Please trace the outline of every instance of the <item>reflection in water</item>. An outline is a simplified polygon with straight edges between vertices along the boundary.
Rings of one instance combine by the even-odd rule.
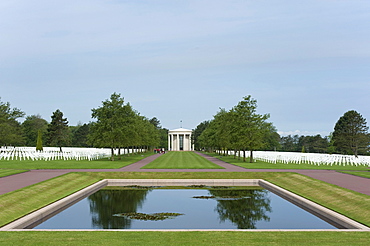
[[[267,196],[267,191],[263,190],[226,190],[209,190],[209,194],[216,197],[248,197],[241,199],[217,199],[217,204],[214,210],[218,215],[221,222],[230,221],[240,229],[256,229],[256,222],[263,220],[268,222],[270,219],[265,212],[271,212],[270,200]],[[115,217],[113,214],[135,212],[141,208],[145,201],[147,195],[150,190],[102,190],[88,197],[90,204],[90,212],[92,216],[92,220],[93,228],[114,229],[120,228],[125,229],[131,228],[131,219],[123,217]]]
[[[113,229],[119,228],[124,229],[130,228],[131,224],[131,220],[126,218],[120,218],[111,216],[114,214],[121,213],[136,212],[138,208],[140,208],[144,202],[149,190],[101,190],[88,197],[90,204],[90,211],[92,215],[92,223],[94,228]]]
[[[244,199],[228,200],[218,200],[217,205],[215,209],[219,215],[220,221],[223,222],[226,220],[229,220],[236,225],[238,229],[255,229],[256,222],[263,220],[268,221],[271,219],[266,214],[266,212],[271,212],[270,200],[267,196],[267,190],[209,190],[210,194],[217,197],[228,196],[232,196],[249,197]]]
[[[244,190],[240,189],[205,190],[185,189],[181,190],[171,189],[139,190],[106,189],[96,193],[65,210],[36,227],[36,229],[237,229],[336,229],[334,227],[283,199],[265,190]],[[153,213],[176,212],[184,214],[173,219],[154,221],[146,221],[114,216],[115,214],[131,212],[151,214]],[[194,199],[196,195],[207,196],[213,195],[216,199]],[[236,200],[235,196],[244,198]]]

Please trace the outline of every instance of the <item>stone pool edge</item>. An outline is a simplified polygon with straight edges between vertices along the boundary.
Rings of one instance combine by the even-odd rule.
[[[0,231],[370,231],[370,228],[364,225],[302,197],[297,195],[271,183],[262,179],[219,179],[215,180],[209,179],[104,179],[70,195],[8,224],[0,228]],[[160,229],[156,230],[144,229],[135,230],[137,229],[23,229],[39,221],[44,221],[48,219],[51,214],[61,211],[106,186],[126,186],[128,185],[155,186],[182,186],[197,185],[220,186],[260,186],[309,211],[317,214],[326,219],[331,220],[348,229]]]

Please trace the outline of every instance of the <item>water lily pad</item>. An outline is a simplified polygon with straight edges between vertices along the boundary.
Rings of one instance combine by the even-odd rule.
[[[250,197],[240,196],[217,196],[219,197],[213,196],[193,196],[193,198],[200,199],[208,199],[225,200],[237,200],[249,198]]]
[[[213,196],[193,196],[193,198],[200,199],[213,199],[217,197]]]
[[[154,213],[150,214],[142,213],[131,212],[129,213],[124,213],[114,214],[113,216],[119,217],[123,217],[129,219],[141,220],[148,221],[155,221],[168,219],[172,219],[183,214],[179,213],[163,212],[165,213]]]

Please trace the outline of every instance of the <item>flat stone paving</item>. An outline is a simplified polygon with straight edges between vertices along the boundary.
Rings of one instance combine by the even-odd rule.
[[[333,170],[308,170],[286,169],[247,169],[227,163],[214,157],[211,157],[202,153],[195,152],[207,159],[224,168],[225,169],[140,169],[143,167],[161,155],[161,154],[153,155],[128,166],[118,169],[65,169],[57,170],[59,169],[45,170],[31,170],[27,172],[4,177],[0,177],[0,195],[12,191],[52,178],[71,172],[294,172],[342,187],[368,195],[370,195],[370,179],[337,172]]]

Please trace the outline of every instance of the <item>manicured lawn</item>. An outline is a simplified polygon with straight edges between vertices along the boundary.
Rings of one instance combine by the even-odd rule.
[[[29,170],[24,170],[8,169],[0,169],[0,177],[3,177],[16,174],[21,173],[28,171]]]
[[[343,214],[366,225],[370,226],[370,215],[368,207],[370,203],[370,196],[364,195],[295,173],[284,173],[264,172],[260,173],[246,172],[240,173],[228,172],[224,173],[216,172],[198,172],[194,173],[184,172],[177,173],[167,172],[161,173],[109,172],[99,173],[71,173],[55,178],[9,193],[0,196],[0,224],[3,225],[11,221],[89,185],[103,178],[116,178],[167,179],[171,178],[178,179],[237,179],[260,178],[264,179]],[[370,237],[370,232],[230,232],[128,232],[77,232],[38,232],[30,230],[25,232],[0,232],[0,245],[103,245],[107,244],[112,245],[264,245],[268,244],[281,245],[367,245]]]
[[[243,162],[242,157],[239,161],[237,156],[235,160],[233,156],[220,156],[219,154],[211,153],[205,153],[211,156],[215,157],[228,163],[236,165],[242,167],[250,169],[311,169],[334,170],[369,170],[369,167],[361,166],[355,167],[357,166],[348,166],[332,165],[334,166],[326,165],[320,165],[300,164],[290,163],[286,164],[282,163],[277,163],[275,164],[261,161],[257,161],[253,163],[249,163],[249,158],[246,159],[246,162]]]
[[[202,231],[194,232],[116,232],[61,232],[38,232],[30,231],[28,232],[0,232],[0,245],[39,245],[37,246],[50,245],[214,245],[249,245],[253,246],[258,245],[283,245],[281,246],[289,245],[291,246],[300,245],[330,245],[334,246],[349,245],[368,245],[370,232],[233,232],[206,232]]]
[[[108,159],[102,159],[89,161],[87,160],[78,160],[80,161],[72,160],[60,160],[44,161],[40,160],[36,161],[28,160],[0,160],[0,168],[21,169],[115,169],[123,167],[129,165],[138,161],[144,158],[154,154],[155,153],[149,152],[139,154],[132,154],[129,156],[123,155],[121,160],[115,159],[115,161],[111,161]]]
[[[369,178],[370,178],[370,171],[342,171],[342,173],[346,173],[362,177]]]
[[[70,173],[42,182],[11,192],[0,195],[0,226],[10,222],[17,218],[34,211],[73,193],[100,180],[84,173]]]
[[[223,169],[223,168],[202,157],[195,153],[190,151],[185,151],[177,152],[169,152],[161,156],[141,169]]]

